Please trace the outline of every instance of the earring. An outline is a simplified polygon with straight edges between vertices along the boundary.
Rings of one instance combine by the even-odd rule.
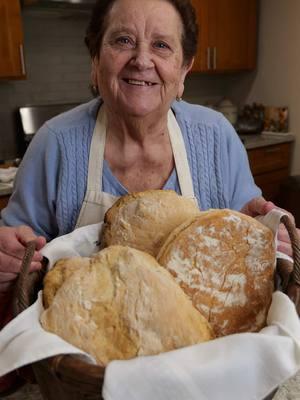
[[[177,94],[176,99],[176,101],[180,102],[181,100],[182,102],[182,97],[179,97]]]
[[[96,85],[92,84],[90,86],[91,91],[93,96],[97,97],[99,94],[98,87]]]

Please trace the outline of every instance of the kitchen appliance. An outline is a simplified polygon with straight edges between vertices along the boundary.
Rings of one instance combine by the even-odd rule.
[[[22,157],[27,148],[30,142],[37,131],[46,121],[59,114],[66,111],[71,109],[78,105],[78,103],[66,103],[64,104],[36,105],[19,107],[18,112],[18,116],[21,139],[21,155]]]

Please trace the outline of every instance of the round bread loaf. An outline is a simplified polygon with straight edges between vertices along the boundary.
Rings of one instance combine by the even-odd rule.
[[[160,248],[169,234],[179,225],[189,218],[199,215],[200,211],[193,200],[177,195],[173,190],[151,190],[142,192],[130,194],[122,197],[108,210],[105,216],[101,240],[103,247],[114,245],[122,245],[132,247],[146,252],[154,256],[156,256]]]
[[[89,265],[90,261],[89,257],[71,257],[69,258],[63,258],[56,262],[54,266],[46,275],[43,282],[43,303],[45,308],[49,307],[53,300],[57,291],[66,279],[74,273],[78,269]]]
[[[260,330],[265,325],[267,313],[270,305],[273,290],[275,259],[276,254],[273,234],[271,230],[256,220],[238,212],[225,209],[203,212],[199,216],[183,224],[172,232],[157,257],[159,263],[171,272],[177,282],[192,299],[194,306],[208,319],[217,337],[239,332],[251,332]]]
[[[213,338],[212,331],[207,321],[192,304],[192,302],[175,281],[171,274],[158,264],[152,256],[132,248],[120,246],[112,246],[99,252],[96,256],[91,258],[89,264],[73,272],[57,291],[50,307],[41,314],[41,325],[48,331],[55,333],[74,345],[93,355],[100,364],[105,365],[111,360],[118,359],[128,359],[136,356],[156,354],[205,341]]]

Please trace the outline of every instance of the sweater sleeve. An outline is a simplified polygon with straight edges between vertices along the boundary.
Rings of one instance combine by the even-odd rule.
[[[221,117],[219,121],[221,133],[221,141],[224,151],[221,152],[222,165],[223,165],[222,171],[224,183],[225,193],[227,200],[230,209],[239,210],[248,202],[252,199],[261,195],[261,190],[256,186],[250,168],[247,153],[240,139],[231,124],[227,121],[225,117]]]
[[[2,212],[1,215],[4,225],[10,226],[27,225],[31,227],[36,234],[45,236],[48,241],[57,236],[58,232],[58,227],[56,217],[56,203],[58,182],[60,161],[60,153],[57,138],[45,123],[40,129],[34,137],[28,148],[20,166],[17,174],[13,193],[7,206]]]

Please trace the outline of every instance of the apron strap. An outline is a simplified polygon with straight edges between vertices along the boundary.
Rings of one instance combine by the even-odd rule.
[[[102,105],[98,113],[96,122],[92,138],[89,157],[88,174],[87,187],[87,191],[94,191],[98,192],[98,193],[102,191],[102,180],[103,166],[104,154],[106,138],[106,115],[104,110],[104,106]]]
[[[194,191],[193,186],[190,169],[189,167],[186,149],[181,130],[173,113],[172,110],[169,110],[168,115],[168,127],[170,138],[172,148],[174,157],[177,174],[182,195],[183,196],[195,199]]]

